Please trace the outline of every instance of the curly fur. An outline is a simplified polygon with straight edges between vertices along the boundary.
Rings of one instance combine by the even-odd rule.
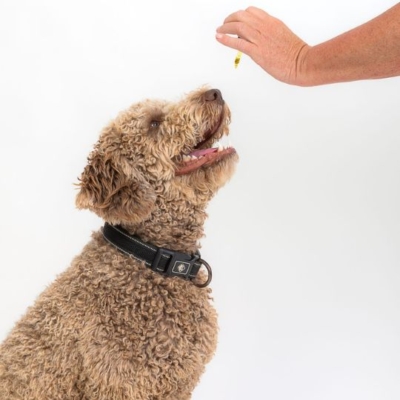
[[[210,298],[211,289],[199,289],[191,282],[176,278],[167,278],[150,270],[142,263],[119,252],[105,241],[100,231],[96,233],[68,268],[45,290],[17,324],[0,347],[0,400],[188,400],[207,363],[213,356],[217,342],[217,317]],[[78,208],[91,210],[111,224],[120,224],[128,231],[155,245],[185,252],[195,252],[199,247],[199,240],[202,236],[207,204],[216,192],[232,175],[237,157],[235,151],[189,172],[176,173],[184,162],[182,157],[200,143],[205,147],[228,133],[229,109],[215,92],[201,87],[176,103],[154,100],[148,100],[135,104],[121,114],[104,129],[81,176],[76,203]],[[204,133],[214,131],[209,139]]]

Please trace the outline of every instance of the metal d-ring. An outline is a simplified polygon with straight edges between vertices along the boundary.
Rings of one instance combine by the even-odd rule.
[[[194,283],[195,286],[199,288],[204,288],[208,286],[211,282],[212,278],[212,270],[210,265],[204,260],[200,258],[198,261],[201,265],[204,265],[207,270],[208,276],[206,282],[199,284]]]

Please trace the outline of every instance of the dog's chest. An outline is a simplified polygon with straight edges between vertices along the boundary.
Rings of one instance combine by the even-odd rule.
[[[92,287],[86,292],[91,294],[91,299],[85,301],[91,303],[91,315],[86,322],[84,330],[89,331],[95,342],[119,353],[119,357],[134,364],[151,365],[155,363],[166,363],[172,365],[185,359],[185,363],[203,364],[209,360],[214,352],[217,340],[217,316],[209,297],[209,290],[195,287],[192,283],[176,278],[166,278],[146,269],[143,265],[136,261],[112,252],[102,255],[103,264],[94,266],[91,278],[80,275],[79,279],[85,279],[86,284]],[[86,273],[91,270],[85,262]]]
[[[188,287],[192,283],[182,282],[175,282],[171,284],[160,285],[160,280],[148,279],[148,274],[144,276],[136,276],[133,281],[107,295],[99,303],[99,325],[110,332],[114,341],[119,343],[119,348],[128,355],[137,356],[145,354],[148,358],[166,358],[173,359],[175,354],[183,352],[191,353],[198,352],[206,356],[215,346],[217,321],[216,313],[208,298],[207,294],[199,292],[203,289]]]

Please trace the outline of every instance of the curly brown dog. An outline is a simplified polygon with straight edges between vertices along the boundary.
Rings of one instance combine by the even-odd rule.
[[[219,90],[202,88],[189,94],[176,103],[154,100],[139,102],[123,112],[104,129],[80,178],[76,207],[93,211],[106,221],[103,229],[93,234],[93,238],[73,261],[71,266],[46,289],[13,329],[0,348],[0,400],[188,400],[216,347],[217,337],[217,316],[210,299],[210,289],[204,288],[210,281],[211,269],[198,253],[208,202],[232,175],[238,156],[232,147],[225,148],[217,143],[229,130],[230,112]]]

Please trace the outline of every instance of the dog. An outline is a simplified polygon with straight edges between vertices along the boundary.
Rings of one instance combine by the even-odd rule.
[[[176,102],[149,99],[137,103],[119,114],[102,132],[78,181],[77,208],[91,210],[106,222],[63,273],[46,289],[16,325],[0,347],[0,400],[188,400],[216,349],[218,328],[217,317],[208,285],[211,279],[211,268],[199,253],[207,204],[216,193],[233,175],[238,158],[235,148],[221,145],[221,139],[229,134],[230,111],[219,90],[201,86]]]

